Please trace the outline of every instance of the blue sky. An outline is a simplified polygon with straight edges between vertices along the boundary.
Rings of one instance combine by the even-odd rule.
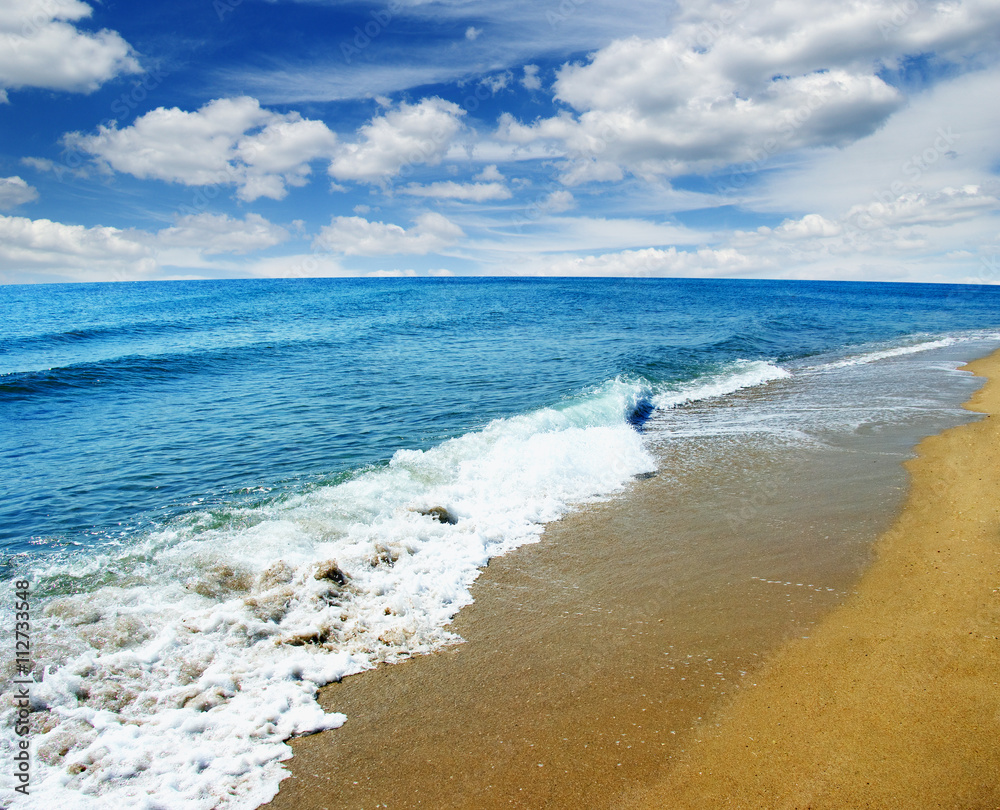
[[[560,275],[803,278],[1000,283],[1000,62],[1000,2],[895,0],[679,2],[400,0],[371,3],[330,0],[183,0],[166,4],[48,0],[1,0],[0,19],[0,282],[364,275]]]

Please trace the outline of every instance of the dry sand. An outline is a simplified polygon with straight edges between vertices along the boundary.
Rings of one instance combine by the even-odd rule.
[[[877,558],[852,598],[832,613],[806,640],[795,640],[714,720],[699,731],[699,741],[636,806],[656,808],[1000,808],[1000,417],[1000,352],[965,367],[990,381],[965,407],[989,414],[987,418],[926,439],[917,447],[919,456],[907,464],[913,480],[904,510],[877,546]]]
[[[856,588],[866,552],[843,542],[816,543],[810,534],[825,523],[821,498],[809,496],[810,477],[797,470],[770,470],[768,459],[742,455],[745,471],[710,463],[680,479],[643,481],[628,498],[579,512],[547,528],[543,542],[494,561],[475,586],[475,604],[459,613],[454,627],[468,642],[442,652],[356,676],[323,691],[323,706],[349,715],[343,729],[293,741],[292,774],[270,806],[279,810],[378,807],[402,808],[823,807],[1000,807],[1000,523],[996,497],[1000,489],[1000,422],[991,417],[924,441],[910,466],[912,485],[906,508],[878,545],[878,558]],[[858,504],[856,516],[837,516],[846,535],[874,535],[865,469],[858,467],[842,494]],[[971,401],[972,408],[1000,413],[1000,352],[969,367],[996,378]],[[754,495],[762,515],[776,505],[789,510],[780,528],[745,512],[747,476],[772,482],[770,491]],[[710,492],[717,502],[684,512],[692,492]],[[747,539],[762,556],[746,563]],[[781,579],[798,587],[777,588],[762,581]]]

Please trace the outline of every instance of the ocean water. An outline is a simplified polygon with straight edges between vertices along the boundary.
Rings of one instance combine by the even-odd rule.
[[[619,496],[638,478],[656,472],[672,445],[697,454],[699,435],[732,435],[735,453],[766,435],[777,441],[847,448],[883,436],[925,434],[968,418],[958,407],[976,384],[957,366],[1000,345],[1000,289],[991,287],[751,281],[500,279],[368,279],[195,282],[0,287],[0,544],[4,621],[12,628],[17,580],[31,582],[31,797],[14,794],[13,768],[0,769],[0,803],[21,807],[257,807],[278,790],[290,736],[338,727],[346,717],[319,709],[314,694],[325,682],[457,642],[448,622],[471,599],[469,587],[490,558],[537,539],[545,524],[593,500]],[[0,706],[5,762],[13,762],[15,697],[7,687]],[[4,685],[15,676],[13,655],[2,655]]]

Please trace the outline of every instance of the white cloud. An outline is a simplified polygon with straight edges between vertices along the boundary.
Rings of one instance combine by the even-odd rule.
[[[48,280],[79,281],[105,280],[109,278],[145,278],[156,270],[157,265],[151,249],[133,233],[110,227],[90,227],[63,224],[46,219],[0,216],[0,277],[8,284],[44,278]]]
[[[769,262],[745,255],[731,248],[717,249],[704,248],[694,251],[679,251],[673,247],[665,249],[651,248],[588,256],[556,256],[533,260],[526,266],[516,268],[514,272],[558,276],[631,277],[725,277],[763,274],[774,267]]]
[[[397,225],[380,222],[372,222],[360,217],[334,217],[329,226],[322,228],[314,243],[314,248],[346,255],[377,256],[396,254],[421,255],[438,251],[454,243],[465,235],[459,227],[440,214],[429,212],[417,217],[414,227],[408,230]]]
[[[537,90],[541,89],[541,82],[538,75],[539,69],[538,65],[531,64],[523,66],[523,76],[520,83],[526,90]]]
[[[0,210],[8,210],[22,204],[36,200],[38,196],[37,190],[18,176],[0,178]]]
[[[1000,144],[995,136],[1000,127],[1000,107],[982,102],[1000,86],[1000,67],[960,76],[913,97],[906,109],[900,111],[876,133],[844,148],[817,151],[808,161],[768,175],[754,194],[756,207],[774,211],[798,210],[822,213],[828,217],[841,217],[848,208],[872,201],[890,201],[907,192],[935,193],[946,187],[959,188],[972,184],[985,188],[996,181],[995,167],[1000,160]]]
[[[175,225],[153,233],[141,230],[124,230],[112,227],[69,225],[47,219],[0,216],[0,283],[20,283],[36,281],[115,281],[175,277],[187,278],[224,277],[268,274],[280,265],[290,274],[291,258],[253,261],[209,260],[205,257],[226,253],[242,254],[276,245],[290,238],[289,232],[253,213],[240,220],[225,215],[207,214],[179,217]],[[312,266],[308,275],[344,274],[343,270],[334,273],[333,262],[325,258],[319,265]]]
[[[540,204],[540,209],[545,212],[550,213],[558,213],[567,211],[576,206],[576,202],[573,196],[569,191],[563,190],[557,190],[550,193]]]
[[[922,281],[961,281],[982,276],[981,263],[997,253],[1000,233],[1000,186],[995,173],[1000,151],[995,134],[1000,125],[1000,109],[984,103],[1000,81],[1000,69],[992,68],[960,76],[916,96],[878,132],[844,148],[823,150],[779,172],[772,172],[747,191],[742,205],[759,211],[804,212],[773,229],[762,228],[753,233],[736,233],[728,240],[734,246],[772,256],[784,266],[817,277],[860,277]]]
[[[854,206],[847,212],[846,219],[863,228],[928,226],[939,227],[978,218],[981,214],[989,212],[1000,212],[1000,199],[990,194],[982,193],[978,186],[969,185],[959,189],[945,188],[935,193],[915,192],[904,193],[893,199],[878,200]]]
[[[288,187],[306,184],[312,160],[333,156],[337,137],[322,122],[304,119],[297,113],[279,114],[262,108],[256,98],[215,99],[194,112],[160,107],[140,117],[129,127],[118,129],[116,124],[102,125],[95,135],[71,133],[65,137],[66,144],[92,155],[106,167],[144,179],[153,178],[194,186],[235,185],[239,199],[251,201],[260,197],[283,199]]]
[[[371,271],[364,274],[366,277],[381,278],[411,278],[419,276],[414,269],[381,269],[379,270]]]
[[[478,29],[473,26],[469,26],[465,32],[465,38],[470,41],[474,41],[481,35],[482,31],[481,29]]]
[[[778,227],[772,230],[763,226],[757,231],[761,233],[772,233],[780,239],[797,240],[837,236],[844,230],[840,223],[829,220],[818,214],[809,214],[798,220],[786,220]]]
[[[1000,211],[1000,200],[974,186],[961,188],[946,188],[934,193],[909,192],[892,201],[874,201],[853,206],[836,220],[816,213],[786,220],[774,228],[762,227],[752,232],[736,231],[727,238],[728,246],[772,263],[781,269],[780,276],[810,278],[850,278],[910,281],[966,281],[975,277],[981,265],[994,254],[999,229],[995,213]]]
[[[732,163],[757,160],[803,147],[842,145],[871,133],[903,101],[899,93],[874,75],[860,76],[837,70],[775,79],[750,96],[742,96],[733,83],[726,87],[711,81],[646,104],[624,95],[629,89],[606,92],[599,76],[585,76],[586,67],[564,69],[555,85],[564,100],[568,86],[583,111],[576,119],[566,114],[525,127],[507,119],[502,122],[500,135],[521,144],[535,138],[560,140],[569,158],[564,176],[570,184],[592,179],[617,179],[622,175],[612,167],[620,166],[644,178],[708,171]],[[669,69],[673,57],[660,41],[653,43],[635,40],[620,42],[595,57],[595,63],[608,73],[645,69],[646,82],[657,85],[656,71]],[[611,107],[600,107],[606,95],[616,98]],[[583,87],[594,91],[585,102]],[[601,64],[597,59],[614,61],[614,67]]]
[[[934,53],[961,61],[983,57],[1000,33],[1000,6],[980,1],[917,6],[899,19],[899,5],[888,0],[873,0],[832,6],[817,0],[793,4],[776,0],[763,3],[703,4],[682,9],[672,34],[656,39],[631,38],[618,40],[596,52],[584,63],[563,65],[553,86],[556,97],[575,111],[525,125],[509,119],[502,121],[497,136],[519,145],[541,141],[559,145],[570,160],[563,177],[570,182],[614,176],[608,167],[614,164],[644,178],[671,177],[741,162],[766,162],[776,155],[806,148],[847,145],[875,132],[905,101],[901,93],[877,75],[883,67],[894,68],[905,56]]]
[[[329,255],[315,254],[294,254],[283,256],[262,258],[239,266],[239,275],[266,278],[318,278],[354,276],[358,274],[342,267],[338,261]]]
[[[461,184],[451,181],[441,181],[426,185],[410,184],[399,190],[406,195],[443,199],[455,199],[479,202],[509,199],[512,195],[510,190],[504,185],[498,182]]]
[[[505,178],[494,163],[483,168],[481,172],[474,177],[474,180],[486,182],[503,182]]]
[[[223,214],[204,213],[179,217],[175,225],[157,232],[157,241],[165,247],[185,247],[194,248],[204,255],[227,253],[241,254],[274,246],[290,238],[289,232],[284,228],[271,223],[261,216],[253,213],[247,214],[242,221]]]
[[[437,165],[446,154],[451,143],[462,127],[461,118],[466,112],[455,104],[436,97],[422,99],[418,104],[403,103],[359,128],[361,139],[358,143],[341,145],[328,170],[335,179],[374,183],[383,182],[404,172],[405,168],[420,164]]]
[[[509,71],[488,76],[480,80],[479,85],[487,89],[490,93],[494,95],[507,88],[513,78],[513,74]]]
[[[615,162],[593,158],[579,158],[560,164],[564,170],[559,178],[564,185],[572,187],[590,182],[614,182],[623,179],[624,174],[620,166]]]
[[[139,73],[141,69],[132,49],[118,33],[105,29],[95,33],[81,31],[72,24],[92,16],[92,7],[78,0],[4,0],[0,14],[0,100],[6,101],[6,94],[2,88],[13,89],[31,87],[87,93],[92,91],[119,74]]]

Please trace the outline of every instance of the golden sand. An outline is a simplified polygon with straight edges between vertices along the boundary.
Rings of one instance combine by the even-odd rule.
[[[1000,808],[1000,417],[1000,351],[965,368],[990,380],[965,406],[989,417],[926,439],[918,447],[918,457],[907,464],[913,480],[904,510],[877,546],[877,558],[852,596],[805,639],[791,642],[723,712],[699,730],[699,742],[634,806],[656,808]]]
[[[792,470],[757,500],[799,501],[778,531],[747,514],[736,527],[746,474],[770,481],[769,462],[741,456],[747,471],[710,463],[684,479],[646,481],[626,498],[584,510],[546,528],[544,541],[493,561],[475,586],[475,603],[457,616],[454,627],[467,643],[402,664],[363,673],[324,690],[320,702],[349,716],[343,729],[293,741],[292,773],[271,805],[278,810],[364,807],[487,808],[935,807],[1000,808],[1000,515],[1000,422],[991,417],[923,441],[909,467],[913,480],[906,507],[878,545],[878,558],[854,589],[866,554],[843,542],[815,543],[815,527],[827,524],[808,494],[809,478]],[[996,377],[969,404],[978,411],[1000,413],[1000,352],[969,369]],[[857,505],[850,532],[866,534],[865,469],[858,469],[843,491]],[[684,513],[691,492],[709,492],[716,502]],[[764,585],[754,573],[805,585],[786,589]],[[748,540],[760,556],[745,560]],[[780,536],[786,545],[764,550]]]

